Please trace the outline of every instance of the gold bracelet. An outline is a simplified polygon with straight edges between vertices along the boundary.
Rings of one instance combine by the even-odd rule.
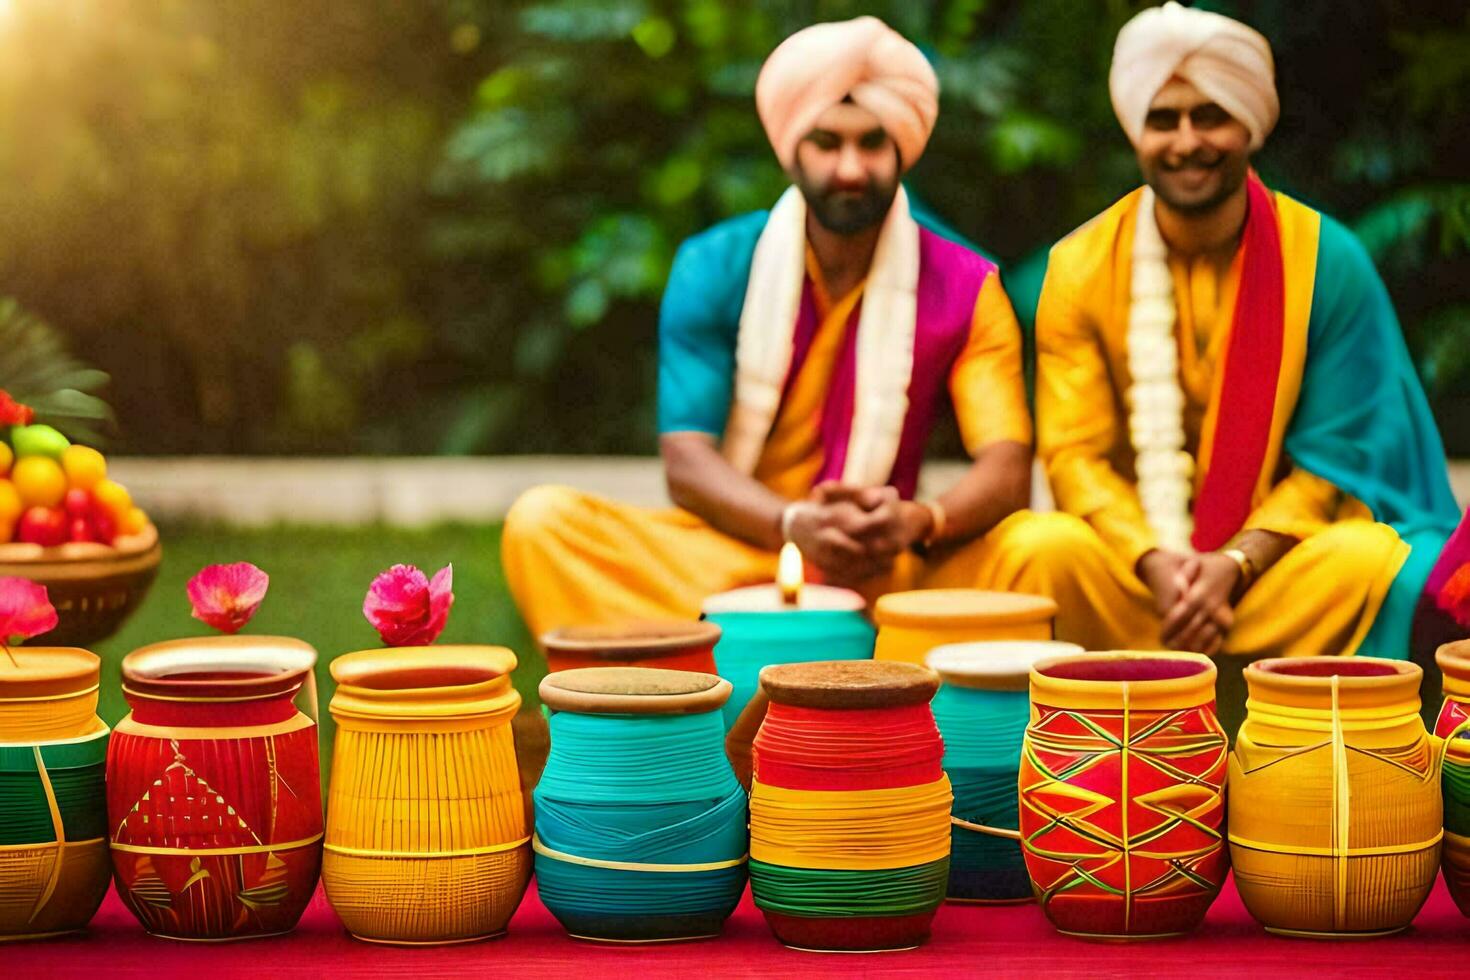
[[[925,501],[921,504],[929,511],[931,518],[931,528],[924,540],[925,547],[931,547],[942,537],[947,521],[946,511],[938,501]]]
[[[1224,549],[1220,553],[1232,559],[1239,566],[1240,574],[1240,580],[1237,587],[1239,592],[1243,593],[1253,583],[1256,573],[1254,564],[1250,557],[1240,548],[1234,547]]]

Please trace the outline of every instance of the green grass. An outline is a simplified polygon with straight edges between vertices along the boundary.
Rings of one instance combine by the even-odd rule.
[[[184,585],[202,566],[249,560],[271,576],[268,596],[244,633],[294,636],[312,644],[320,654],[317,669],[323,727],[323,776],[327,775],[334,729],[326,708],[333,690],[328,663],[342,653],[382,645],[362,613],[363,599],[375,575],[395,563],[415,564],[430,575],[445,564],[453,562],[455,602],[440,643],[494,644],[510,647],[521,662],[513,677],[516,688],[531,702],[546,666],[513,605],[500,567],[500,525],[445,525],[427,529],[295,527],[248,529],[188,525],[162,528],[164,551],[160,573],[147,598],[118,634],[93,648],[104,660],[100,714],[112,725],[128,711],[120,690],[119,664],[126,652],[156,641],[209,634],[214,631],[192,617]]]

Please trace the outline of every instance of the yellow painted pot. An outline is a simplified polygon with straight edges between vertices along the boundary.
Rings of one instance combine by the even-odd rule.
[[[1438,869],[1442,831],[1439,739],[1427,733],[1419,716],[1421,669],[1412,663],[1364,658],[1320,658],[1262,659],[1244,670],[1249,694],[1246,716],[1230,758],[1228,814],[1229,841],[1237,888],[1248,910],[1271,932],[1310,937],[1387,935],[1407,927],[1428,896]]]
[[[338,726],[331,775],[322,877],[328,899],[351,934],[365,941],[412,945],[468,942],[500,935],[524,894],[532,864],[526,806],[510,723],[522,700],[509,681],[517,659],[508,649],[484,646],[443,646],[362,651],[337,658],[330,667],[338,686],[329,707]]]
[[[74,648],[17,647],[0,656],[0,941],[50,936],[84,928],[108,890],[112,869],[108,851],[104,767],[109,729],[96,715],[100,660],[90,652]]]
[[[966,589],[931,589],[887,594],[879,598],[874,607],[873,618],[878,627],[874,659],[902,661],[922,665],[928,652],[939,645],[981,641],[1012,640],[1050,640],[1053,636],[1053,620],[1057,611],[1056,603],[1049,598],[1021,593],[1008,593]]]

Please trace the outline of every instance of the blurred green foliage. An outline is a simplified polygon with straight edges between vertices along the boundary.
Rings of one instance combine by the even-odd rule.
[[[1135,0],[431,0],[320,0],[308,5],[269,0],[15,0],[0,20],[0,287],[66,331],[77,351],[109,372],[127,451],[622,452],[652,449],[656,302],[673,252],[681,238],[726,216],[771,204],[784,183],[754,114],[751,95],[760,62],[784,35],[811,22],[875,13],[918,42],[933,60],[944,87],[940,124],[909,188],[961,233],[1007,262],[1020,307],[1050,243],[1137,184],[1136,166],[1111,111],[1105,80],[1116,29],[1143,5]],[[1452,449],[1470,453],[1470,160],[1470,16],[1462,6],[1405,0],[1224,0],[1206,5],[1252,22],[1273,40],[1284,115],[1257,164],[1268,181],[1351,223],[1383,269]]]

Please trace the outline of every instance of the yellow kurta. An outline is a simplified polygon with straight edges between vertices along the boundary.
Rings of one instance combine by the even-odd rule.
[[[1133,230],[1139,194],[1134,193],[1053,248],[1036,318],[1038,447],[1062,514],[1050,520],[1056,559],[1040,558],[1049,592],[1059,601],[1058,636],[1095,648],[1146,648],[1158,645],[1160,623],[1151,594],[1136,575],[1137,561],[1158,542],[1145,520],[1137,493],[1125,395],[1131,383],[1126,344]],[[1300,382],[1315,271],[1317,214],[1279,194],[1277,201],[1286,271],[1286,335],[1269,461],[1245,528],[1275,531],[1302,540],[1255,583],[1236,609],[1236,623],[1224,642],[1226,652],[1260,656],[1352,653],[1365,635],[1409,549],[1387,525],[1373,523],[1367,508],[1328,482],[1295,467],[1281,454],[1281,443]],[[1227,347],[1241,267],[1239,251],[1228,262],[1171,255],[1187,450],[1196,458],[1196,492],[1207,469],[1223,352]]]
[[[561,625],[696,617],[706,596],[737,587],[774,580],[777,556],[720,532],[686,510],[641,508],[568,487],[542,486],[525,493],[506,516],[501,554],[510,589],[531,631],[538,636]],[[950,370],[949,389],[964,443],[972,454],[997,441],[1031,442],[1031,425],[1024,394],[1019,326],[997,275],[989,275],[978,293],[967,344]],[[849,323],[862,296],[862,284],[836,302],[827,296],[811,255],[807,265],[818,307],[819,324],[810,349],[779,410],[754,476],[787,500],[807,495],[823,463],[819,430],[821,410]],[[1010,517],[981,539],[935,554],[926,564],[913,555],[902,555],[891,576],[869,583],[864,590],[871,599],[885,591],[934,585],[1008,588],[1025,578],[1027,565],[1005,541],[1027,521],[1022,514]]]

